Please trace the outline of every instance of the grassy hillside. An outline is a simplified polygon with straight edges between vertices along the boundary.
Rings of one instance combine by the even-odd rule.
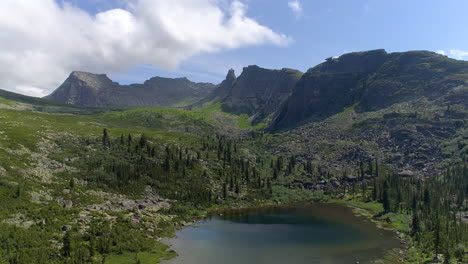
[[[105,263],[127,263],[128,259],[140,259],[141,263],[153,263],[161,258],[175,255],[155,238],[171,234],[180,217],[189,218],[196,216],[210,206],[222,206],[229,198],[222,193],[222,183],[228,181],[236,186],[229,186],[225,194],[234,197],[248,197],[251,188],[257,198],[266,197],[266,179],[256,178],[255,186],[237,178],[245,159],[251,159],[250,154],[221,134],[229,129],[231,138],[236,138],[250,127],[248,122],[239,117],[220,112],[217,105],[194,111],[162,108],[149,108],[109,111],[93,114],[86,109],[76,108],[76,112],[85,114],[61,114],[49,112],[50,107],[59,107],[57,112],[68,112],[68,106],[44,105],[45,109],[31,101],[17,101],[0,97],[0,194],[2,201],[0,208],[0,241],[0,263],[63,263],[67,259],[75,263],[86,261],[101,263],[105,257]],[[106,132],[106,142],[102,141],[104,128]]]
[[[390,221],[410,242],[406,263],[417,263],[422,259],[432,258],[436,243],[434,229],[437,223],[445,228],[438,235],[444,239],[438,242],[442,253],[459,259],[466,248],[467,234],[466,223],[448,217],[455,213],[465,215],[467,209],[460,191],[467,187],[466,168],[460,167],[466,160],[459,142],[466,139],[464,134],[457,134],[449,141],[445,141],[451,165],[459,165],[449,173],[431,182],[416,178],[401,179],[392,173],[393,167],[382,163],[386,154],[372,139],[339,138],[340,134],[372,128],[378,129],[395,124],[403,126],[415,122],[415,118],[398,115],[385,118],[383,112],[361,115],[351,108],[320,124],[283,134],[264,134],[260,127],[253,127],[247,117],[223,113],[219,104],[208,104],[202,108],[193,110],[154,108],[99,110],[74,107],[0,97],[0,263],[153,263],[176,255],[158,240],[162,237],[170,236],[181,224],[202,216],[212,208],[331,199],[369,210],[378,221]],[[339,159],[340,149],[358,146],[380,153],[370,159]],[[425,191],[435,186],[446,195],[429,194],[430,202],[426,202]],[[414,227],[407,221],[416,215],[422,226],[413,235]],[[430,211],[433,218],[421,219],[428,207],[441,209]],[[453,109],[453,122],[460,119],[458,110]],[[416,199],[417,207],[412,209],[412,199]],[[430,117],[420,117],[421,122],[427,122]],[[310,135],[324,131],[326,136]],[[315,153],[311,157],[303,153]]]

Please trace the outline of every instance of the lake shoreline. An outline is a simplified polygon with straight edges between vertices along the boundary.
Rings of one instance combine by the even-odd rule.
[[[200,216],[190,218],[188,222],[184,221],[181,221],[176,224],[176,231],[178,231],[191,226],[196,226],[196,222],[214,216],[220,217],[229,212],[238,211],[240,212],[258,209],[282,207],[293,207],[298,205],[319,204],[341,204],[351,209],[353,214],[357,217],[362,217],[371,222],[377,228],[392,232],[394,237],[400,242],[400,246],[385,251],[381,258],[376,258],[375,261],[382,261],[378,263],[403,263],[403,260],[406,255],[407,248],[405,246],[407,242],[396,229],[383,219],[376,218],[374,212],[371,210],[350,204],[347,200],[341,199],[322,199],[315,201],[306,201],[285,203],[277,202],[265,201],[265,203],[249,204],[219,207],[217,208],[210,208],[202,212]],[[178,255],[177,251],[172,251],[174,252]],[[363,218],[362,221],[366,221]]]

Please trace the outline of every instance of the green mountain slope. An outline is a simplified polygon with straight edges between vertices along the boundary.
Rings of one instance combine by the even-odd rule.
[[[466,196],[468,183],[467,157],[468,151],[466,93],[464,63],[423,52],[396,54],[375,51],[348,55],[343,58],[331,60],[308,71],[295,86],[290,97],[266,98],[264,104],[250,104],[262,97],[247,100],[252,112],[226,113],[224,91],[220,92],[193,110],[153,107],[124,109],[88,108],[62,104],[0,91],[0,263],[140,263],[149,264],[175,255],[159,239],[171,235],[176,229],[216,208],[235,207],[307,201],[325,201],[345,203],[366,210],[368,216],[388,227],[397,230],[408,246],[397,256],[390,255],[386,263],[422,263],[433,258],[436,251],[455,261],[466,262],[468,210]],[[316,101],[301,118],[287,122],[289,129],[277,133],[255,126],[255,117],[273,103],[281,111],[292,106],[290,101],[303,91],[303,99]],[[376,97],[372,91],[384,92],[393,88],[391,96]],[[224,84],[231,85],[239,81],[231,72]],[[244,103],[242,93],[228,104]],[[270,117],[276,113],[266,111]],[[419,83],[415,78],[421,75]]]

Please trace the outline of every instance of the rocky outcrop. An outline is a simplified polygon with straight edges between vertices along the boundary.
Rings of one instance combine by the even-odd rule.
[[[319,121],[343,111],[348,107],[355,106],[358,111],[362,112],[373,111],[386,108],[396,103],[400,103],[422,98],[436,101],[443,97],[447,100],[442,104],[451,104],[450,100],[459,101],[460,96],[467,99],[466,90],[460,87],[467,87],[468,77],[468,62],[454,60],[432,52],[424,51],[417,51],[398,53],[388,53],[383,50],[376,50],[372,51],[351,53],[343,55],[338,58],[329,58],[323,63],[307,71],[298,82],[294,88],[291,95],[280,111],[276,112],[272,127],[274,129],[286,128],[310,121]]]
[[[113,81],[103,74],[95,74],[83,72],[73,72],[62,85],[46,98],[55,101],[82,106],[95,107],[116,107],[139,106],[185,106],[200,100],[213,91],[216,86],[209,83],[198,83],[192,82],[186,78],[170,78],[154,77],[141,84],[121,85]]]
[[[302,73],[296,70],[288,69],[274,70],[266,69],[253,65],[244,68],[242,73],[237,79],[232,68],[228,73],[226,78],[218,87],[215,91],[213,97],[220,101],[223,110],[230,113],[239,114],[248,114],[255,123],[260,122],[267,118],[273,113],[277,111],[282,103],[288,98],[292,90]]]

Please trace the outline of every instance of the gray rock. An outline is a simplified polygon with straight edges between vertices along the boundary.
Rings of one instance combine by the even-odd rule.
[[[404,170],[400,172],[399,171],[398,176],[405,178],[411,178],[416,176],[416,173],[410,170]]]
[[[19,226],[26,228],[30,228],[35,222],[33,220],[29,220],[31,221],[27,221],[20,224],[22,225]]]
[[[65,201],[63,201],[62,205],[63,207],[69,209],[67,208],[72,208],[73,206],[73,202],[69,200]]]

